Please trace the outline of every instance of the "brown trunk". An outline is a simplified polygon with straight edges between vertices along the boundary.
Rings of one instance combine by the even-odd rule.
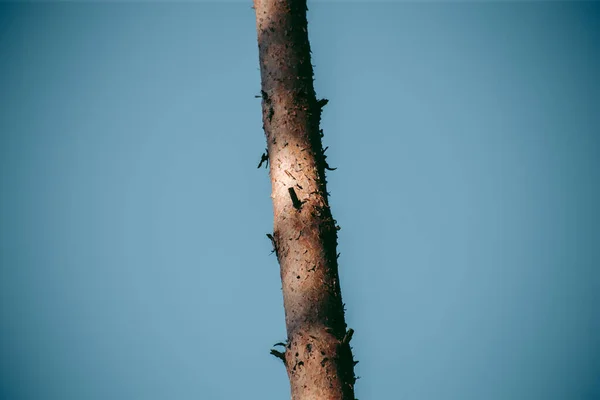
[[[274,213],[274,232],[272,238],[280,265],[288,339],[284,359],[290,381],[292,400],[319,399],[354,400],[354,364],[349,343],[353,330],[347,332],[339,282],[336,249],[338,228],[328,205],[325,175],[326,163],[319,128],[321,109],[326,101],[316,101],[307,29],[306,0],[253,0],[256,14],[262,90],[263,123],[267,141]]]

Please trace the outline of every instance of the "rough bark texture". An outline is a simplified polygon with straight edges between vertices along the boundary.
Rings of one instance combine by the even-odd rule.
[[[321,109],[327,101],[316,99],[308,38],[305,0],[253,0],[256,14],[261,77],[263,121],[268,148],[274,217],[273,243],[280,266],[288,340],[283,358],[289,376],[292,400],[319,399],[354,400],[354,364],[349,341],[353,330],[347,332],[339,282],[336,248],[338,227],[332,217],[327,198],[325,171],[327,166],[321,140],[322,132],[319,128]]]

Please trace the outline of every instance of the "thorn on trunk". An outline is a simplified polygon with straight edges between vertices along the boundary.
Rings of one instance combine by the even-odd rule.
[[[354,331],[351,327],[346,333],[343,339],[342,340],[342,344],[347,345],[351,340],[354,333]]]
[[[277,245],[274,236],[271,234],[267,233],[266,235],[270,240],[272,244],[273,248],[273,249],[271,252],[271,254],[275,253],[278,258],[278,256]]]
[[[286,363],[285,354],[274,349],[271,349],[270,352],[270,354],[280,359],[281,359],[285,366]]]
[[[268,151],[266,148],[265,153],[262,154],[261,159],[259,163],[257,168],[259,168],[263,165],[262,164],[266,162],[265,167],[266,169],[268,166],[268,161],[269,163],[268,155]]]

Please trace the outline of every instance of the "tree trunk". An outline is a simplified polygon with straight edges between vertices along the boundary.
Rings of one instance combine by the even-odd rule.
[[[353,358],[349,343],[353,330],[347,331],[339,281],[336,247],[338,227],[330,211],[324,170],[328,168],[321,140],[322,132],[319,128],[321,110],[327,101],[316,99],[307,30],[306,0],[253,0],[256,16],[261,77],[263,122],[267,142],[274,213],[274,231],[271,237],[280,266],[288,340],[284,354],[272,351],[283,359],[289,376],[292,400],[320,399],[337,400],[353,400],[355,379]]]

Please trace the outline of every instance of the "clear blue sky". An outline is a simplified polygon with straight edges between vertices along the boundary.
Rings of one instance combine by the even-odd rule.
[[[273,229],[268,171],[256,168],[265,146],[258,95],[260,86],[254,14],[249,3],[0,4],[0,399],[12,400],[289,399],[287,376],[281,362],[268,354],[272,344],[286,339],[278,267],[265,234]],[[330,99],[322,120],[330,164],[339,169],[328,174],[333,214],[340,224],[341,283],[358,364],[358,399],[455,400],[563,400],[600,398],[600,82],[600,5],[591,3],[319,3],[310,5],[309,26],[318,95]]]

